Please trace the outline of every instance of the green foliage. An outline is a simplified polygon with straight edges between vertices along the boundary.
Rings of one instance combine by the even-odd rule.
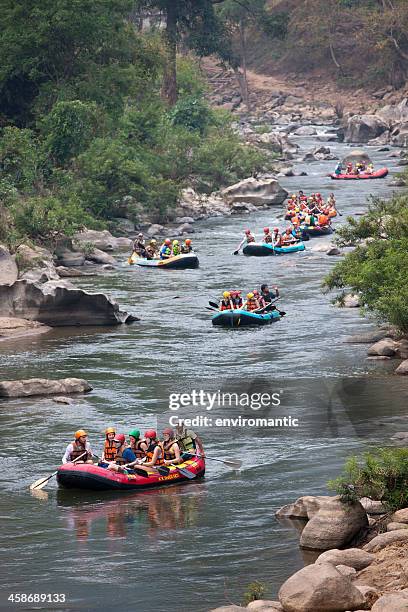
[[[12,127],[5,127],[0,134],[0,168],[2,184],[4,190],[7,181],[10,189],[18,188],[24,191],[29,190],[33,184],[38,180],[39,176],[40,155],[37,142],[34,134],[31,130]]]
[[[245,591],[243,604],[246,606],[253,601],[263,599],[266,590],[265,586],[262,582],[258,581],[253,582],[248,584]]]
[[[71,159],[86,149],[90,142],[96,131],[98,119],[100,120],[101,111],[97,107],[95,103],[83,102],[79,100],[72,100],[74,101],[57,102],[49,114],[44,119],[45,148],[48,154],[59,165],[63,165]]]
[[[408,506],[408,449],[404,448],[380,449],[365,453],[362,458],[352,457],[347,460],[342,475],[336,479],[329,482],[329,488],[336,491],[342,498],[343,502],[352,502],[364,497],[381,501],[389,511],[394,511]]]
[[[408,196],[399,196],[387,202],[377,200],[372,203],[367,214],[359,220],[349,219],[347,225],[339,231],[338,242],[342,244],[357,244],[356,248],[345,256],[341,262],[337,264],[325,280],[324,287],[329,290],[350,287],[360,294],[362,303],[368,312],[372,313],[381,320],[389,321],[406,333],[408,329]]]
[[[210,124],[212,117],[211,111],[207,103],[202,99],[189,96],[190,97],[181,98],[172,109],[169,115],[172,123],[186,128],[193,131],[198,131],[202,136]]]
[[[179,56],[177,59],[177,84],[179,96],[184,97],[190,96],[194,98],[201,98],[206,92],[208,88],[204,75],[200,69],[197,61],[187,56]]]

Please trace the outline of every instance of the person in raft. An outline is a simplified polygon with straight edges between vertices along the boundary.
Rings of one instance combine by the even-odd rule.
[[[114,461],[110,462],[106,468],[110,470],[122,472],[125,465],[136,460],[136,457],[134,453],[131,448],[126,445],[126,438],[124,434],[119,433],[115,435],[114,442],[116,449],[116,455]]]
[[[193,249],[192,248],[192,240],[188,238],[187,238],[181,247],[181,253],[186,254],[191,253]]]
[[[160,249],[159,254],[161,259],[168,259],[172,254],[171,246],[172,246],[171,240],[168,238],[166,238],[163,243]]]
[[[343,171],[342,163],[340,162],[338,162],[335,168],[334,173],[337,176],[341,175]]]
[[[244,233],[246,233],[244,237],[237,248],[234,252],[234,254],[238,254],[238,253],[242,247],[246,244],[253,243],[255,242],[255,238],[254,236],[249,229],[246,229]]]
[[[63,464],[69,463],[75,461],[75,463],[93,463],[92,458],[93,453],[92,453],[89,441],[88,440],[88,433],[84,430],[77,430],[74,435],[74,439],[66,448],[65,453],[62,459]],[[80,456],[82,458],[77,460]]]
[[[179,421],[175,428],[175,439],[177,442],[180,450],[184,455],[187,454],[191,456],[199,455],[204,457],[205,455],[203,445],[198,435],[191,429],[187,429],[183,421]]]
[[[263,241],[264,243],[268,244],[272,244],[273,242],[273,238],[270,232],[270,231],[269,227],[265,227],[263,231],[264,232]]]
[[[258,290],[254,289],[252,293],[253,293],[256,300],[258,302],[259,308],[263,309],[266,305],[266,303],[263,297]]]
[[[165,428],[163,431],[163,442],[162,442],[164,454],[164,464],[167,465],[182,463],[183,459],[181,457],[180,448],[176,439],[174,430],[171,428]]]
[[[280,296],[279,290],[277,286],[273,286],[274,292],[271,292],[267,284],[262,284],[260,290],[261,288],[261,295],[265,303],[271,305],[271,307],[273,306],[273,308],[268,308],[270,309],[275,309],[275,308],[272,304],[272,301],[276,299]]]
[[[252,312],[259,309],[260,307],[255,295],[251,292],[247,294],[246,298],[247,298],[245,303],[243,307],[243,310],[247,310],[248,312]]]
[[[241,309],[243,305],[243,300],[241,295],[241,291],[237,290],[235,290],[230,292],[231,298],[233,304],[233,308],[236,309]]]
[[[181,248],[178,240],[174,239],[172,243],[172,254],[173,256],[177,256],[181,254]]]
[[[146,248],[146,258],[152,260],[150,259],[154,259],[157,255],[158,254],[157,249],[157,242],[155,239],[151,239],[149,242],[148,246]]]
[[[138,256],[142,257],[146,257],[146,250],[145,241],[144,237],[142,233],[139,233],[135,240],[133,244],[133,250]]]
[[[108,427],[105,431],[105,439],[104,446],[101,459],[102,462],[109,462],[114,461],[117,453],[117,446],[114,441],[116,433],[116,429],[112,427]]]
[[[275,227],[273,231],[273,245],[276,246],[282,246],[282,236],[278,227]]]
[[[227,291],[224,291],[223,294],[222,300],[220,301],[219,310],[222,311],[235,309],[233,303],[231,299],[231,292]]]
[[[141,460],[144,459],[147,449],[147,445],[146,441],[142,438],[138,429],[133,429],[128,433],[129,439],[129,447],[134,454],[137,460]]]

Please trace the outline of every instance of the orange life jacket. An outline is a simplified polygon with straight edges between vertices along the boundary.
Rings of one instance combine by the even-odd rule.
[[[134,447],[132,446],[128,447],[132,450],[138,460],[139,459],[144,458],[146,454],[145,455],[145,451],[141,448],[141,444],[146,441],[142,440],[144,439],[141,439],[137,441]]]
[[[327,215],[323,214],[319,214],[321,215],[318,215],[318,224],[321,226],[327,225],[329,223],[329,219]]]
[[[122,445],[117,451],[115,458],[115,463],[119,465],[123,465],[128,462],[123,458],[123,452],[125,449],[124,445]]]
[[[224,300],[221,301],[220,310],[221,311],[229,310],[232,309],[231,302],[229,298],[227,305]]]
[[[71,463],[73,461],[79,457],[85,452],[87,453],[82,457],[81,461],[85,461],[91,458],[89,455],[88,451],[86,451],[86,446],[81,444],[77,441],[75,440],[71,442],[71,443],[73,447],[73,451],[71,451],[70,458]]]
[[[248,299],[246,307],[248,311],[252,311],[257,309],[258,307],[257,302],[254,300],[256,299]]]
[[[106,438],[104,445],[104,457],[106,461],[114,461],[116,457],[117,453],[117,449],[113,440],[111,441],[107,440]]]
[[[158,442],[152,442],[148,448],[145,454],[146,457],[148,462],[151,462],[153,458],[154,450],[158,445],[161,451],[161,456],[158,457],[155,464],[156,466],[163,465],[164,463],[164,451],[163,446],[161,442],[157,441]]]
[[[171,460],[175,458],[175,452],[173,449],[174,445],[178,442],[174,439],[173,440],[169,440],[166,444],[166,442],[163,443],[164,457],[167,460]]]

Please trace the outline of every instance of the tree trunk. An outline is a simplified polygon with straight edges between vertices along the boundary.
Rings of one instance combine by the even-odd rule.
[[[165,33],[167,50],[166,55],[167,55],[164,70],[162,89],[162,98],[167,102],[169,106],[173,106],[177,101],[177,74],[176,63],[177,41],[177,8],[175,5],[174,0],[169,0],[167,3],[166,16],[166,28]]]
[[[241,18],[239,28],[242,63],[242,74],[237,68],[236,73],[241,92],[241,95],[246,106],[248,111],[250,111],[250,107],[248,87],[247,72],[247,56],[246,33],[244,19]]]

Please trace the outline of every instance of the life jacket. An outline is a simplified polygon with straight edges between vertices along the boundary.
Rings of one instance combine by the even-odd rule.
[[[167,245],[163,245],[160,250],[160,256],[162,259],[165,258],[169,257],[171,254],[171,250]]]
[[[171,440],[170,440],[166,443],[165,441],[163,444],[164,456],[165,460],[171,460],[175,458],[175,452],[173,449],[174,445],[178,442],[174,439]]]
[[[117,453],[117,449],[113,440],[110,443],[110,441],[106,439],[104,445],[104,457],[106,461],[114,461],[116,457]]]
[[[119,465],[123,465],[124,464],[128,462],[123,458],[123,452],[125,449],[122,445],[117,451],[115,458],[115,463]]]
[[[319,214],[318,217],[318,223],[320,226],[324,226],[328,224],[329,223],[329,219],[327,215],[323,214]]]
[[[250,234],[250,235],[247,236],[247,243],[251,243],[256,241],[255,240],[254,236]]]
[[[70,459],[71,463],[73,461],[79,457],[85,452],[87,454],[83,456],[81,460],[84,461],[88,460],[91,457],[87,456],[90,454],[86,450],[86,449],[85,445],[82,445],[75,440],[71,442],[73,449],[70,455]]]
[[[268,244],[272,243],[272,237],[270,233],[264,235],[264,242]]]
[[[175,256],[179,255],[181,251],[180,252],[180,247],[178,245],[174,245],[176,246],[173,246],[173,256]]]
[[[284,243],[289,243],[293,241],[293,236],[291,232],[288,236],[288,234],[284,233],[282,237],[283,244]]]
[[[176,436],[176,440],[179,446],[181,452],[191,452],[195,454],[196,449],[196,445],[195,440],[193,440],[190,436],[186,435],[183,437]]]
[[[233,303],[234,309],[239,309],[241,308],[243,304],[243,300],[242,297],[236,297],[233,299]]]
[[[248,299],[246,307],[249,312],[258,309],[258,305],[255,299]]]
[[[292,217],[291,221],[293,225],[300,225],[300,219],[298,215],[294,215],[296,216]]]
[[[137,441],[135,446],[134,447],[130,446],[131,449],[135,455],[137,459],[140,459],[145,457],[145,451],[141,448],[141,444],[145,441],[142,439],[141,439]]]
[[[164,451],[162,443],[157,441],[158,442],[151,442],[151,443],[147,450],[145,454],[146,457],[148,462],[152,461],[155,448],[156,448],[158,445],[161,451],[161,456],[157,458],[155,465],[157,466],[165,464],[164,463]]]
[[[229,302],[225,303],[224,298],[221,302],[220,307],[220,311],[231,310],[231,308],[232,310],[231,301],[228,297],[228,301]]]

